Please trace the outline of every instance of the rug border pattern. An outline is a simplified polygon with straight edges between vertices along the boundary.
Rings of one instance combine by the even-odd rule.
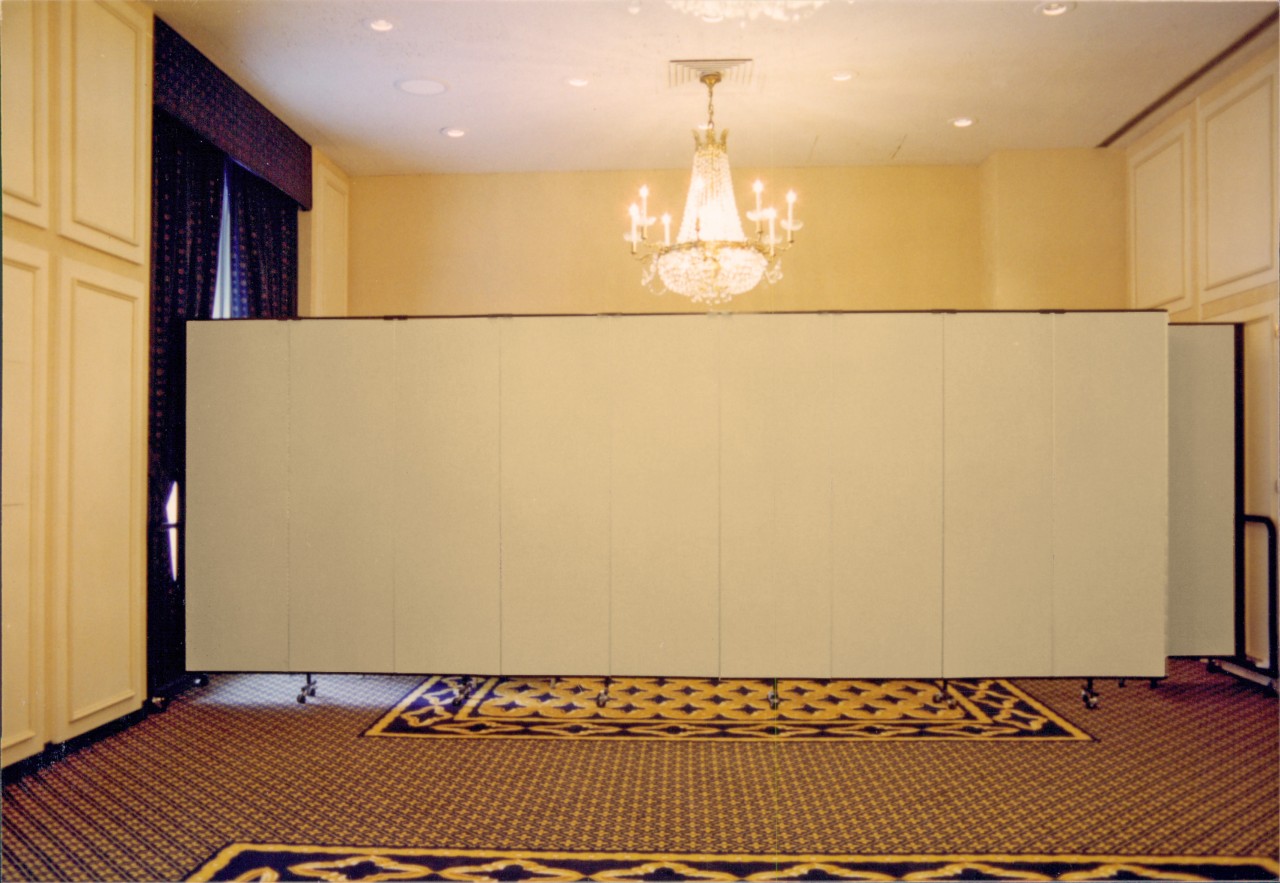
[[[1264,870],[1274,879],[1280,876],[1280,862],[1270,857],[1220,856],[1017,853],[893,854],[846,854],[840,853],[770,854],[610,851],[566,851],[350,846],[233,842],[218,851],[185,878],[190,881],[213,881],[238,858],[254,852],[279,855],[332,855],[336,860],[380,857],[394,859],[459,859],[474,862],[532,862],[619,865],[611,871],[629,875],[618,879],[641,879],[635,875],[645,864],[681,866],[705,879],[760,879],[771,867],[781,871],[816,865],[848,874],[851,879],[941,879],[975,869],[991,873],[994,879],[1026,880],[1043,879],[1107,880],[1106,873],[1120,870],[1160,880],[1258,879],[1227,874],[1207,877],[1191,869]],[[453,866],[425,868],[433,878],[470,879],[452,876],[462,869]],[[886,872],[889,868],[900,869],[906,864],[920,867],[901,878]],[[737,865],[754,868],[750,876],[738,876],[727,867]],[[401,873],[356,879],[413,879]],[[286,872],[293,866],[283,863],[278,869],[265,864],[256,869]],[[1052,869],[1064,866],[1073,870],[1054,874]],[[1044,871],[1031,871],[1027,866],[1044,865]],[[563,879],[593,879],[585,875]],[[346,879],[341,877],[318,877],[314,879]]]

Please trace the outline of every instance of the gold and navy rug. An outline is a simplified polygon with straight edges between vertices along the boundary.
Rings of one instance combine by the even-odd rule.
[[[290,880],[362,881],[414,880],[491,881],[688,881],[927,880],[963,880],[1074,881],[1141,880],[1188,881],[1276,879],[1280,865],[1272,859],[1201,856],[936,855],[869,856],[843,855],[729,855],[560,852],[338,847],[236,843],[221,850],[187,879],[195,881],[267,881]]]
[[[917,680],[775,680],[639,677],[611,678],[604,703],[597,702],[607,682],[601,677],[528,678],[491,676],[467,693],[464,679],[436,676],[421,683],[366,732],[367,736],[542,739],[779,742],[855,739],[867,741],[930,740],[973,741],[1023,739],[1089,741],[1092,737],[1005,679],[951,680],[945,683]]]

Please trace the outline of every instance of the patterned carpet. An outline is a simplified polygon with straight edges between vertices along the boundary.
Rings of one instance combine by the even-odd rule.
[[[365,735],[437,738],[722,741],[902,740],[1089,739],[1087,734],[1006,680],[958,680],[945,683],[914,680],[779,680],[637,677],[486,678],[475,685],[470,678],[431,677],[416,687]]]
[[[859,879],[946,878],[1275,879],[1280,823],[1277,700],[1195,662],[1174,660],[1160,689],[1099,681],[1100,708],[1084,710],[1078,681],[1019,679],[1015,687],[1080,724],[1093,740],[925,740],[701,741],[364,737],[422,681],[402,676],[321,676],[316,699],[295,703],[301,677],[224,675],[176,700],[168,711],[25,776],[5,775],[0,874],[4,880],[179,880],[195,875],[301,879],[414,879],[426,866],[435,879],[575,879],[574,874],[606,879],[678,878],[670,863],[682,862],[692,875],[750,876],[825,864],[802,873]],[[379,870],[373,856],[405,866],[400,871]]]

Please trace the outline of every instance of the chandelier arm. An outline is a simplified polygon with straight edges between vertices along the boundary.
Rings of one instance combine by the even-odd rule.
[[[722,76],[720,72],[709,72],[700,77],[701,81],[707,86],[708,92],[708,132],[714,132],[714,113],[713,94],[714,86],[721,82]]]

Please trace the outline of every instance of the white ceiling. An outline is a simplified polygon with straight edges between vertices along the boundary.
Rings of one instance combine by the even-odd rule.
[[[673,8],[664,0],[148,0],[157,14],[350,175],[682,168],[691,161],[691,129],[706,120],[706,90],[696,79],[673,88],[667,75],[671,59],[751,58],[750,81],[716,88],[716,124],[730,131],[730,155],[736,167],[980,163],[993,149],[1094,147],[1276,10],[1276,2],[1083,0],[1068,14],[1047,18],[1026,0],[831,0],[803,21],[782,23],[765,18],[709,23]],[[406,94],[395,83],[414,78],[438,80],[448,88],[437,96]],[[390,20],[395,28],[381,34],[365,26],[372,19]],[[958,115],[977,118],[968,130],[948,125]],[[466,137],[451,140],[440,133],[446,126],[466,129]],[[846,82],[834,82],[831,75],[841,69],[854,75]],[[589,77],[589,86],[573,87],[566,78]],[[1276,40],[1274,24],[1259,40]]]

